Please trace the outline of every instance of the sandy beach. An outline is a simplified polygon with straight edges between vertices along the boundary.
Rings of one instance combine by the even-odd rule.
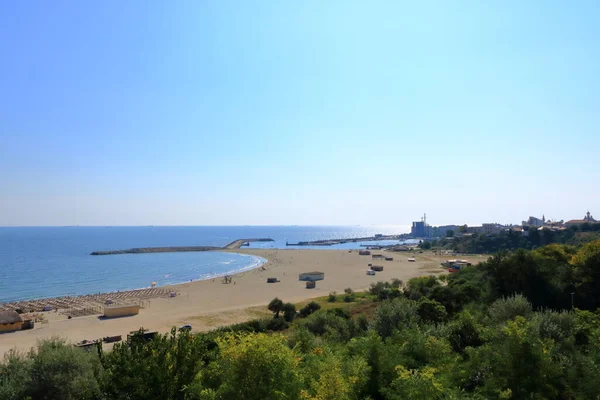
[[[341,294],[346,287],[357,291],[366,290],[372,282],[387,281],[395,278],[406,281],[411,278],[424,275],[446,273],[439,263],[451,257],[434,255],[430,253],[418,254],[403,252],[374,251],[374,253],[393,257],[393,261],[373,260],[371,256],[359,256],[358,251],[338,250],[237,249],[233,252],[261,256],[269,261],[261,267],[233,276],[233,281],[228,284],[223,283],[221,277],[213,280],[191,282],[161,289],[177,291],[177,296],[172,298],[166,296],[144,299],[144,308],[135,316],[112,319],[102,319],[96,314],[69,319],[61,313],[49,312],[43,313],[47,323],[38,323],[33,330],[13,332],[0,335],[0,353],[3,354],[12,348],[26,350],[35,345],[38,339],[59,336],[74,342],[86,339],[90,340],[106,336],[121,335],[125,338],[127,333],[142,327],[163,333],[169,331],[173,326],[192,325],[194,331],[202,331],[267,315],[266,304],[276,296],[285,301],[295,302],[326,295],[333,290]],[[305,283],[297,279],[301,272],[320,271],[325,273],[325,280],[317,282],[316,289],[305,289]],[[373,276],[365,275],[368,263],[384,266],[384,270]],[[480,256],[465,257],[474,264],[485,259]],[[266,283],[268,276],[279,279],[279,283]],[[409,257],[414,257],[416,262],[408,262]]]

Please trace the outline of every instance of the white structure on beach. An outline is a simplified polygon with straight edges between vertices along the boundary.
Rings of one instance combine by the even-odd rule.
[[[325,279],[324,278],[324,272],[315,271],[311,272],[301,273],[299,276],[299,280],[302,281],[312,281],[312,282]]]

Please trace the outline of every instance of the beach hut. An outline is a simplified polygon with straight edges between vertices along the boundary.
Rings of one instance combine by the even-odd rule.
[[[372,259],[381,259],[385,257],[381,254],[373,254],[372,257]]]
[[[368,269],[367,271],[366,269],[366,274],[372,276],[376,274],[374,270]]]
[[[385,259],[387,261],[393,261],[393,257],[389,256],[386,256]]]
[[[367,255],[365,256],[371,255],[371,252],[367,250],[360,250],[359,253],[359,255]]]
[[[157,282],[151,282],[151,287],[154,288],[157,286]]]
[[[461,270],[461,269],[472,265],[471,263],[466,260],[448,260],[442,263],[443,266],[448,268],[449,272],[455,272]]]
[[[467,267],[472,265],[469,261],[465,260],[453,259],[452,260],[448,260],[442,263],[443,266],[448,268],[457,267],[456,269],[461,269],[459,268]]]
[[[380,272],[383,271],[384,266],[377,266],[373,265],[375,266],[371,266],[371,270]]]
[[[11,310],[7,311],[0,311],[0,333],[8,332],[12,332],[16,331],[21,330],[23,321],[20,315],[16,311]]]
[[[417,260],[414,258],[408,258],[408,262],[414,262]]]
[[[301,273],[299,276],[299,280],[302,281],[310,281],[312,282],[325,279],[324,278],[324,272],[315,271],[311,272]]]
[[[121,305],[112,305],[104,306],[104,318],[113,318],[120,317],[131,316],[139,314],[140,306],[137,304],[125,304]]]
[[[276,283],[280,281],[276,278],[274,277],[271,277],[267,278],[267,283]]]
[[[306,288],[309,289],[314,289],[316,286],[316,282],[314,281],[306,281]]]

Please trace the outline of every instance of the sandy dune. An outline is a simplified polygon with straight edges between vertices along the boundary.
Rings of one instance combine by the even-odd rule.
[[[395,257],[393,261],[372,260],[370,256],[360,256],[357,251],[337,250],[262,250],[243,249],[234,252],[257,255],[265,258],[269,261],[261,268],[235,275],[231,284],[223,284],[221,279],[193,282],[174,286],[180,295],[174,298],[161,298],[149,300],[149,305],[136,316],[105,320],[100,319],[96,316],[79,317],[69,320],[61,314],[48,313],[48,324],[38,324],[33,330],[10,333],[0,335],[0,354],[12,348],[27,349],[34,345],[38,339],[54,336],[65,337],[73,342],[81,340],[122,334],[124,338],[128,332],[142,327],[163,332],[169,331],[172,327],[190,323],[196,332],[257,317],[264,313],[265,305],[274,297],[293,302],[326,295],[332,291],[342,292],[349,287],[357,291],[367,289],[372,282],[389,280],[396,278],[406,281],[415,276],[444,272],[439,263],[448,257],[423,254],[414,255],[416,262],[407,262],[412,253],[390,253],[374,251]],[[325,280],[318,282],[316,289],[305,289],[305,283],[298,280],[299,273],[315,270],[325,272]],[[367,263],[384,266],[384,271],[372,276],[366,275]],[[279,278],[279,283],[266,283],[267,276]],[[470,257],[470,262],[482,261],[477,257]]]

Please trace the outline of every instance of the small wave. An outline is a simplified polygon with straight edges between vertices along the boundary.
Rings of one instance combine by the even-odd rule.
[[[262,257],[250,255],[242,255],[245,257],[252,259],[252,263],[240,268],[224,272],[214,273],[210,273],[202,275],[196,280],[208,280],[227,275],[231,275],[249,271],[258,267],[268,262],[266,259]]]

